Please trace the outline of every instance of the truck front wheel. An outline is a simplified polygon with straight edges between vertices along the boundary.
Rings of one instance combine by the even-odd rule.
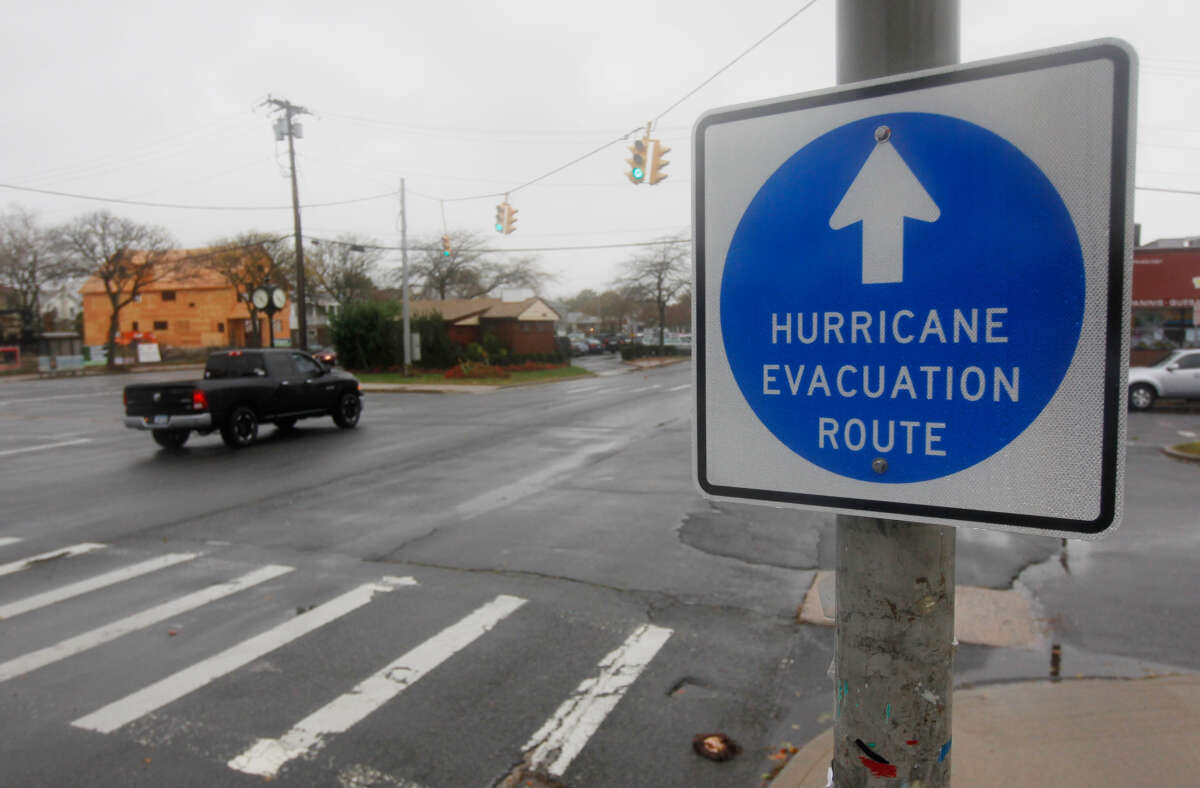
[[[232,448],[243,448],[249,446],[256,440],[258,429],[258,420],[252,408],[246,405],[240,405],[233,409],[221,429],[222,437],[226,445]]]
[[[190,430],[184,429],[174,429],[170,430],[152,430],[152,436],[155,442],[162,447],[169,450],[173,450],[181,448],[187,441],[190,435]]]
[[[358,395],[352,392],[345,392],[341,396],[335,409],[332,414],[333,419],[338,427],[345,429],[354,428],[358,423],[361,412],[361,403]]]

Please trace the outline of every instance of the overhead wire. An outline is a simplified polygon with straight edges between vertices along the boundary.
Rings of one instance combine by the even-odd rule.
[[[820,0],[810,0],[728,63],[683,96],[653,117],[652,124],[656,124],[663,117],[706,86],[782,29],[801,14],[816,4]],[[629,139],[631,135],[641,130],[643,126],[639,126],[552,170],[517,186],[500,191],[454,198],[445,198],[449,202],[456,202],[492,198],[515,192],[539,182],[592,156],[597,154],[615,144]]]
[[[0,183],[0,188],[26,192],[79,199],[99,202],[171,209],[225,211],[251,211],[292,210],[294,206],[228,206],[194,205],[145,201],[88,195]],[[395,196],[396,190],[347,200],[301,204],[300,208],[317,208],[338,206],[366,202]]]

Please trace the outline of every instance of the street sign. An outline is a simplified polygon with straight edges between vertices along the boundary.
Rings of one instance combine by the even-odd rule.
[[[1123,42],[1103,41],[1009,58],[923,72],[705,113],[694,130],[696,407],[695,468],[700,489],[712,497],[1077,537],[1102,533],[1119,522],[1122,488],[1132,191],[1135,55]]]

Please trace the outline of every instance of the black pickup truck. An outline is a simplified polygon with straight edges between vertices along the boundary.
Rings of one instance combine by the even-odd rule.
[[[247,447],[256,440],[259,423],[272,422],[281,430],[289,430],[302,418],[330,416],[340,428],[355,428],[362,410],[362,396],[357,379],[342,370],[330,368],[303,352],[287,349],[245,349],[213,353],[208,357],[203,380],[183,383],[152,383],[129,385],[124,388],[125,425],[132,429],[149,430],[157,444],[170,449],[182,447],[193,431],[203,435],[219,430],[226,445],[235,448]]]

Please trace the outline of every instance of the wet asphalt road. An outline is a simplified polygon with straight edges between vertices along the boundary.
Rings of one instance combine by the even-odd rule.
[[[250,785],[264,778],[231,765],[265,769],[260,741],[293,747],[274,778],[286,785],[486,786],[496,784],[526,761],[552,763],[566,786],[753,786],[774,764],[764,756],[787,740],[799,744],[827,726],[832,630],[795,624],[795,612],[817,569],[834,565],[832,516],[704,502],[690,484],[690,363],[623,375],[614,359],[584,361],[601,376],[481,395],[370,394],[360,428],[341,432],[327,419],[304,422],[293,436],[263,428],[260,445],[230,453],[214,434],[170,455],[118,423],[122,377],[0,383],[0,693],[0,785]],[[1050,641],[1064,646],[1063,674],[1138,675],[1150,668],[1200,669],[1199,575],[1195,572],[1197,466],[1169,459],[1156,448],[1200,429],[1197,408],[1164,408],[1130,417],[1125,524],[1107,541],[1087,543],[960,529],[958,583],[1006,589],[1016,582],[1034,597]],[[92,633],[99,627],[272,566],[290,571],[32,668],[28,655]],[[1046,653],[963,646],[956,673],[971,682],[1046,675]],[[235,666],[105,732],[85,721],[152,685],[178,687],[182,677],[226,654]],[[244,650],[264,633],[306,625],[344,595],[368,587],[363,604],[263,653]],[[725,730],[745,747],[739,759],[716,765],[691,753],[694,734]],[[165,557],[178,562],[25,611],[20,606]],[[517,607],[449,648],[440,634],[467,626],[500,598]],[[345,696],[377,698],[379,704],[343,729],[331,722]],[[86,543],[103,547],[25,566],[22,559]],[[373,686],[362,682],[398,663]],[[426,670],[417,657],[436,651]],[[554,752],[532,746],[540,735]]]

